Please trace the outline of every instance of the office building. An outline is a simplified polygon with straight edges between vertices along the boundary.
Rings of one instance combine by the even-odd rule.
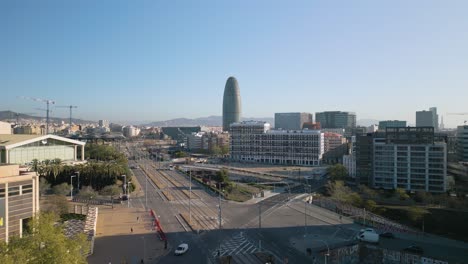
[[[202,139],[204,132],[200,132],[196,133],[193,133],[189,135],[187,135],[187,143],[186,145],[188,149],[189,150],[193,151],[194,150],[198,150],[202,149]]]
[[[48,159],[51,160],[58,158],[64,161],[75,161],[84,160],[84,152],[85,142],[74,140],[67,138],[49,134],[50,135],[0,135],[0,164],[25,164],[29,163],[34,159],[41,161]]]
[[[275,113],[275,129],[292,130],[300,130],[304,128],[304,124],[313,122],[313,118],[312,114],[308,113],[302,113],[296,112],[298,113]]]
[[[459,161],[468,162],[468,125],[464,125],[462,126],[458,126],[457,129],[457,147],[458,159]]]
[[[392,189],[401,188],[410,191],[446,192],[447,162],[447,147],[445,142],[440,142],[435,140],[433,127],[405,127],[403,128],[387,128],[385,138],[375,138],[373,144],[373,187],[377,188]]]
[[[263,122],[249,121],[232,124],[230,128],[231,139],[230,146],[230,156],[232,160],[237,161],[253,162],[286,165],[319,166],[321,162],[324,151],[324,134],[317,130],[270,130],[270,124]]]
[[[438,120],[437,108],[433,107],[431,107],[429,111],[424,110],[422,111],[417,111],[416,114],[416,127],[434,127],[435,131],[439,129]]]
[[[239,86],[237,80],[233,77],[229,77],[226,83],[223,98],[223,131],[229,131],[230,124],[235,123],[240,121],[241,113],[241,102],[240,91]]]
[[[340,128],[347,129],[356,127],[356,114],[353,112],[330,111],[329,111],[325,111],[327,112],[317,112],[316,115],[316,122],[319,122],[322,128]]]
[[[386,131],[384,130],[388,127],[405,127],[407,126],[407,122],[406,121],[396,120],[386,120],[384,121],[379,121],[379,124],[378,129],[381,131]]]
[[[31,220],[34,215],[39,212],[39,176],[37,176],[35,172],[29,172],[25,170],[20,170],[19,165],[0,165],[0,241],[8,242],[10,237],[16,236],[22,237],[22,232],[25,227],[27,222]]]

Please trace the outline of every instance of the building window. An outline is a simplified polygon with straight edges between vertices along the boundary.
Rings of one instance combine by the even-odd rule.
[[[15,196],[20,194],[20,187],[18,186],[14,187],[9,187],[8,190],[8,195],[11,196]]]
[[[22,188],[22,194],[31,193],[32,191],[32,184],[28,184],[30,185],[23,185]]]
[[[4,198],[5,196],[5,188],[0,188],[0,198]]]

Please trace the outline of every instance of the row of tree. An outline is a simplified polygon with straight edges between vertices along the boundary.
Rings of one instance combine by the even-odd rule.
[[[33,171],[37,171],[38,175],[42,176],[53,186],[65,183],[71,183],[71,175],[79,175],[80,186],[90,186],[95,190],[99,191],[107,186],[116,184],[117,180],[123,175],[127,175],[127,179],[130,180],[130,171],[128,168],[128,161],[124,155],[111,146],[94,144],[87,144],[85,152],[89,162],[85,164],[73,165],[64,165],[60,159],[48,160],[40,162],[34,159],[31,166]],[[76,188],[78,182],[78,178],[73,178],[73,184]]]

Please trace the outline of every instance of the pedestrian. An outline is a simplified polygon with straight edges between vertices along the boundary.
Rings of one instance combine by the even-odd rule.
[[[131,227],[131,233],[133,233],[133,227]]]
[[[139,222],[139,216],[137,216],[137,222]]]

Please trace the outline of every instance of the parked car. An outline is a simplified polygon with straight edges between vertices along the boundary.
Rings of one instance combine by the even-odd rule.
[[[412,245],[407,247],[403,250],[406,251],[414,253],[422,254],[424,252],[422,248],[418,246],[414,245]]]
[[[395,238],[394,234],[390,232],[383,232],[385,233],[381,233],[380,236],[380,237],[391,238]]]
[[[176,249],[174,253],[174,255],[181,255],[185,254],[188,250],[188,244],[184,243],[182,244],[180,244]]]

